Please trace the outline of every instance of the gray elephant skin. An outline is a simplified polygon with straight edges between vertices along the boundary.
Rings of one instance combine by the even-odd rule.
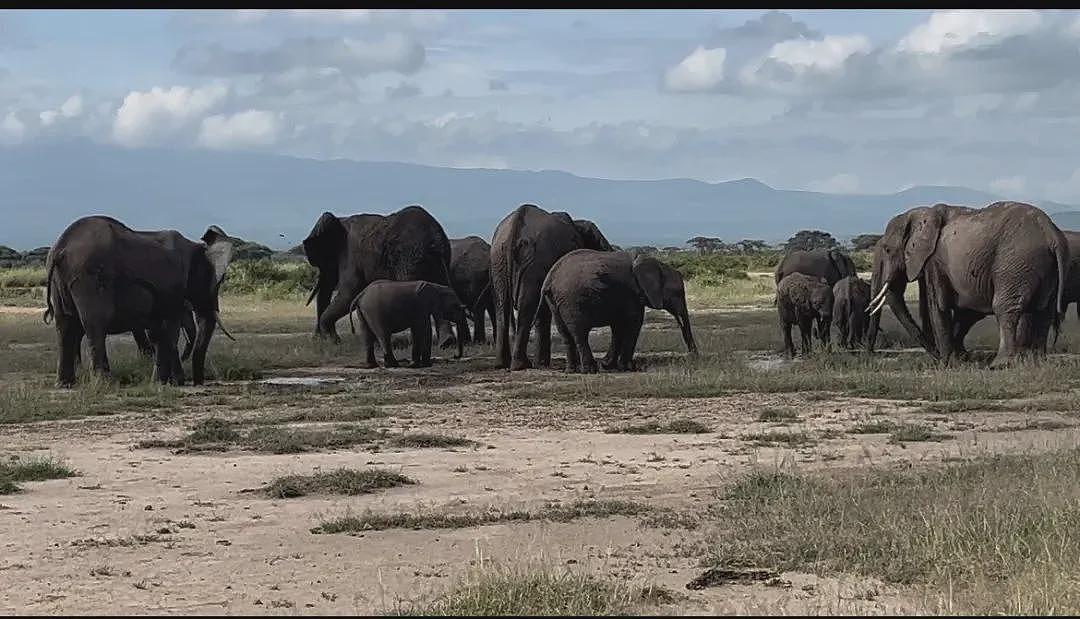
[[[186,311],[181,313],[181,328],[185,337],[185,347],[180,359],[185,362],[189,357],[192,351],[196,333],[195,319],[190,304],[186,304]],[[156,349],[152,341],[153,337],[152,333],[148,330],[137,329],[132,331],[132,334],[140,353],[149,358],[154,358],[156,353]]]
[[[830,249],[818,248],[811,250],[793,250],[786,253],[774,271],[774,281],[777,286],[785,276],[794,273],[801,273],[815,277],[824,278],[831,287],[840,279],[856,274],[856,268],[851,258],[838,249]]]
[[[870,284],[855,275],[851,275],[836,282],[833,287],[833,294],[834,302],[832,315],[834,323],[840,336],[840,343],[846,348],[850,349],[864,342],[868,320],[867,311],[871,297]]]
[[[1069,304],[1077,303],[1076,308],[1077,317],[1080,318],[1080,232],[1068,230],[1061,230],[1068,244],[1070,261],[1065,288],[1062,298],[1062,312],[1064,313]]]
[[[1071,255],[1066,238],[1045,213],[1032,205],[1016,202],[996,202],[980,209],[942,204],[911,209],[891,219],[884,235],[875,246],[872,282],[871,318],[866,346],[872,351],[883,305],[888,304],[907,331],[933,355],[946,363],[955,355],[964,355],[963,338],[974,323],[992,313],[999,325],[999,347],[990,367],[1008,365],[1022,355],[1044,355],[1049,330],[1058,325]],[[921,325],[916,324],[902,299],[907,283],[918,280]]]
[[[195,385],[203,384],[206,353],[215,328],[220,325],[218,294],[234,250],[229,238],[218,226],[210,226],[197,243],[174,231],[135,231],[110,216],[88,216],[75,221],[63,231],[47,257],[46,320],[54,319],[58,337],[57,385],[73,386],[79,349],[84,335],[89,339],[92,369],[108,378],[109,368],[105,343],[106,335],[150,329],[155,348],[156,377],[160,382],[182,384],[185,379],[176,346],[184,314],[189,304],[196,316],[197,330],[192,356],[192,380]]]
[[[824,277],[816,277],[800,273],[793,273],[784,277],[777,286],[777,306],[784,343],[786,356],[792,357],[796,354],[791,335],[792,326],[798,325],[801,337],[802,355],[809,355],[812,351],[812,336],[815,326],[821,343],[824,348],[829,347],[832,315],[834,304],[832,288]]]
[[[680,326],[684,341],[690,353],[696,353],[697,348],[693,337],[687,308],[683,278],[677,270],[653,258],[644,256],[634,257],[627,252],[578,249],[565,254],[552,266],[541,287],[541,295],[567,348],[567,372],[595,373],[598,369],[588,340],[590,330],[597,327],[611,326],[611,343],[602,367],[624,371],[634,369],[633,357],[643,321],[645,306],[668,311]]]
[[[308,300],[316,299],[316,334],[339,342],[335,323],[347,314],[356,296],[371,282],[381,279],[400,281],[426,281],[449,285],[450,243],[442,227],[423,207],[412,205],[388,215],[362,214],[340,217],[326,211],[322,214],[303,243],[304,251],[309,263],[318,269],[318,279]],[[440,344],[448,343],[452,335],[447,323],[439,321]]]
[[[393,353],[391,335],[407,329],[411,331],[412,367],[428,367],[432,365],[431,355],[432,341],[432,319],[443,319],[460,323],[464,321],[465,307],[451,287],[426,281],[404,281],[376,280],[367,286],[355,300],[353,307],[357,312],[366,352],[366,367],[372,368],[377,367],[374,351],[374,343],[377,338],[383,350],[385,367],[399,367]],[[461,358],[463,351],[463,338],[460,333],[457,339],[458,350],[456,358]]]
[[[533,367],[527,355],[529,332],[534,324],[537,332],[537,366],[550,367],[550,338],[551,316],[546,304],[541,302],[540,292],[543,281],[549,270],[560,257],[576,249],[611,250],[611,245],[593,222],[586,220],[574,220],[566,212],[549,212],[531,204],[523,204],[498,223],[491,242],[490,267],[496,312],[496,357],[501,367],[515,371]],[[510,325],[517,311],[512,350],[510,339]]]
[[[451,252],[450,269],[451,284],[461,301],[467,308],[467,315],[473,319],[474,327],[471,337],[466,335],[469,341],[486,344],[485,312],[490,319],[493,326],[495,322],[495,307],[490,281],[490,244],[479,236],[469,236],[464,238],[450,239]]]

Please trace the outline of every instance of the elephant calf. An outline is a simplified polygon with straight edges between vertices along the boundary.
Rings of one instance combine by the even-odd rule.
[[[857,343],[862,345],[868,322],[867,312],[871,295],[870,284],[855,275],[851,275],[836,282],[833,287],[833,295],[834,299],[832,315],[840,336],[840,343],[850,350]]]
[[[567,372],[596,373],[597,367],[588,340],[589,331],[595,327],[610,326],[612,334],[611,346],[603,362],[604,369],[633,370],[633,355],[643,321],[645,306],[668,311],[680,326],[685,343],[691,353],[697,352],[688,316],[683,279],[675,269],[653,258],[642,256],[634,258],[629,253],[578,249],[568,253],[555,262],[541,286],[542,299],[547,303],[556,326],[565,342],[567,350]]]
[[[828,347],[834,302],[832,289],[824,278],[814,277],[799,273],[793,273],[783,277],[777,287],[777,306],[784,339],[785,353],[788,357],[793,357],[795,352],[791,336],[791,326],[798,323],[802,342],[802,354],[809,355],[811,351],[812,328],[816,319],[818,334],[823,346]]]
[[[377,336],[384,353],[384,366],[391,368],[399,365],[393,354],[391,338],[392,334],[411,329],[412,367],[431,367],[432,319],[451,321],[461,325],[465,318],[465,308],[451,287],[426,281],[404,281],[376,280],[365,287],[353,302],[351,309],[356,309],[364,338],[366,351],[366,368],[377,368],[374,352],[374,341]],[[456,358],[463,356],[463,334],[459,333],[457,339],[458,350]]]

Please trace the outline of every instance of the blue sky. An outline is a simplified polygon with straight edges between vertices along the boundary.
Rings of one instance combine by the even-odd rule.
[[[6,11],[0,12],[0,143],[13,148],[41,139],[83,137],[128,148],[241,149],[322,158],[405,161],[443,166],[565,170],[579,175],[609,178],[695,178],[711,182],[752,176],[776,187],[854,193],[888,193],[916,184],[961,184],[1017,199],[1080,202],[1080,85],[1075,69],[1080,58],[1080,16],[1074,11],[764,10],[712,11],[494,11]]]

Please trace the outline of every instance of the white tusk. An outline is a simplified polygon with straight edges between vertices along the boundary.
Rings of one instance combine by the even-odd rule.
[[[871,302],[869,306],[874,306],[884,297],[887,292],[888,287],[887,284],[883,284],[881,288]]]
[[[881,310],[885,304],[887,297],[882,297],[880,301],[868,311],[868,314],[871,315],[875,314],[881,311]]]

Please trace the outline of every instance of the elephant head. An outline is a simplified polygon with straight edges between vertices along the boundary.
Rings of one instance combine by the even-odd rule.
[[[417,295],[422,303],[428,307],[431,314],[437,319],[442,319],[450,321],[459,326],[465,322],[467,308],[461,301],[454,289],[448,286],[421,280],[417,288]],[[456,336],[458,352],[456,358],[460,359],[463,355],[465,334],[460,332]]]
[[[228,235],[218,227],[212,225],[205,232],[192,255],[189,273],[187,296],[197,319],[197,332],[192,354],[192,377],[195,384],[203,384],[205,360],[211,337],[215,328],[220,325],[227,337],[233,338],[219,321],[219,293],[228,267],[232,259],[234,248]]]
[[[303,242],[303,248],[309,264],[319,269],[319,279],[313,288],[307,301],[308,305],[320,290],[331,291],[337,283],[339,257],[345,246],[347,233],[339,218],[329,212],[324,212],[317,221],[315,225]]]
[[[871,315],[868,344],[871,349],[878,329],[882,307],[887,303],[908,332],[913,337],[932,354],[936,355],[935,348],[924,329],[915,323],[903,299],[907,283],[923,278],[926,264],[937,248],[938,239],[946,218],[946,205],[939,204],[932,207],[915,208],[894,217],[889,221],[885,233],[875,246],[873,254],[873,269],[871,281],[871,290],[874,295],[868,310]],[[927,314],[924,295],[920,286],[920,312],[923,316],[923,327],[927,327]]]
[[[829,259],[839,275],[840,279],[856,274],[856,269],[854,264],[850,257],[838,249],[829,249],[828,254]]]
[[[591,220],[579,219],[571,221],[584,242],[584,248],[602,251],[612,251],[613,247],[599,229]]]
[[[652,308],[665,310],[673,316],[680,327],[684,341],[690,353],[696,354],[697,348],[692,334],[685,295],[684,283],[681,274],[670,266],[654,258],[640,255],[633,260],[632,267],[635,280],[647,305]]]

